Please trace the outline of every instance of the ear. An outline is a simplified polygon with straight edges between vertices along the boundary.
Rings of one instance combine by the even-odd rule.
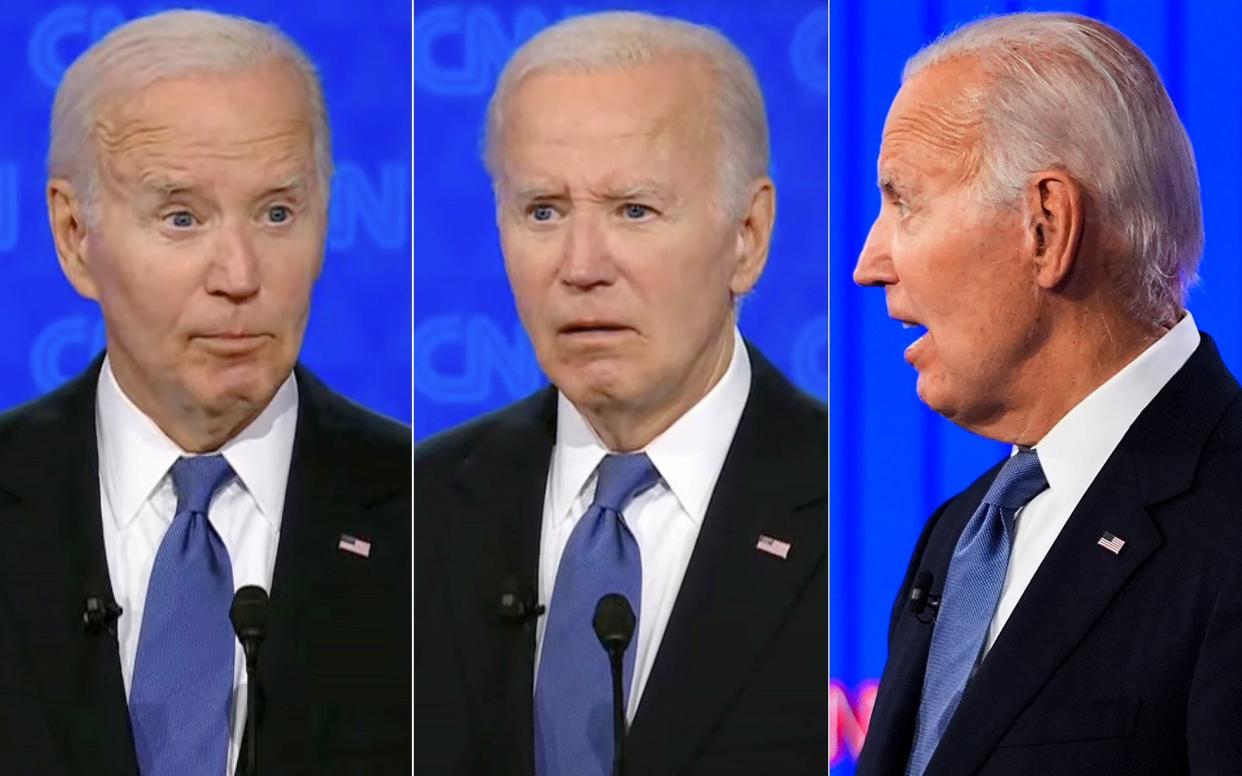
[[[1084,213],[1083,188],[1065,170],[1055,168],[1036,173],[1030,180],[1027,189],[1024,218],[1027,230],[1026,241],[1036,272],[1036,280],[1042,288],[1051,289],[1060,286],[1073,272],[1078,256],[1083,230]]]
[[[90,274],[86,253],[87,233],[85,213],[85,204],[79,197],[72,184],[66,179],[57,178],[48,182],[47,195],[50,225],[61,269],[69,281],[81,296],[91,299],[98,299],[96,286]]]
[[[774,185],[770,178],[765,177],[753,183],[748,206],[739,225],[737,240],[737,258],[730,284],[731,293],[735,299],[748,293],[756,284],[766,265],[775,218],[776,201]]]

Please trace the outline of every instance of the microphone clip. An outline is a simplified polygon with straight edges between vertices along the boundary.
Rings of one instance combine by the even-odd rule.
[[[921,571],[917,577],[908,597],[910,611],[914,614],[919,622],[926,624],[933,622],[937,617],[942,595],[931,593],[934,578],[930,571]]]
[[[87,596],[84,601],[82,620],[86,631],[93,636],[105,632],[113,638],[117,638],[116,624],[123,612],[122,608],[115,601],[97,596]]]
[[[508,576],[503,580],[499,606],[500,618],[507,623],[528,627],[540,616],[546,612],[546,606],[538,603],[537,596],[532,585],[523,582],[514,576]]]

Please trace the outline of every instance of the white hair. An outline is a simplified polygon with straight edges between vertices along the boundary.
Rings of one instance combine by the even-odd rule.
[[[114,29],[75,60],[60,83],[53,105],[48,163],[48,176],[67,179],[81,194],[89,211],[94,198],[98,174],[95,127],[103,112],[120,101],[161,80],[192,74],[242,72],[274,62],[287,62],[305,84],[312,118],[313,150],[320,187],[326,202],[333,170],[330,128],[322,91],[315,67],[295,43],[273,26],[244,18],[204,11],[174,10],[135,19]]]
[[[979,62],[987,77],[975,105],[981,120],[976,183],[985,199],[997,205],[1014,202],[1034,171],[1061,167],[1083,185],[1100,209],[1103,224],[1131,257],[1126,280],[1132,314],[1143,320],[1159,324],[1176,320],[1195,281],[1204,239],[1198,176],[1191,143],[1154,66],[1141,50],[1120,32],[1094,19],[1063,13],[1023,13],[982,19],[962,27],[918,52],[906,65],[902,82],[932,65],[966,55]]]
[[[526,78],[537,72],[585,72],[619,69],[677,57],[692,57],[704,64],[711,75],[720,176],[721,196],[718,204],[731,215],[741,215],[749,202],[749,188],[754,181],[767,175],[770,155],[766,110],[757,79],[746,57],[717,30],[676,19],[635,12],[606,12],[570,17],[539,32],[516,51],[503,70],[488,105],[484,139],[484,162],[494,182],[498,177],[500,152],[496,141],[502,134],[507,101]]]

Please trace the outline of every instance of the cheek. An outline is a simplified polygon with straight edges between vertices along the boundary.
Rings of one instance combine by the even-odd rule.
[[[177,265],[167,262],[148,262],[140,250],[131,250],[121,255],[122,245],[117,252],[105,249],[92,256],[92,277],[97,287],[100,306],[113,325],[129,324],[128,335],[155,339],[172,331],[175,323],[183,312],[189,308],[195,280],[189,272],[176,272]]]
[[[528,240],[502,239],[502,246],[505,271],[518,309],[523,317],[537,317],[550,312],[544,302],[550,288],[555,282],[556,266],[551,249],[547,246],[535,244]]]

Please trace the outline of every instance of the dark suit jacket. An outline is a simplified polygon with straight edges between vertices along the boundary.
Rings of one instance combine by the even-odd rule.
[[[627,741],[628,773],[649,776],[672,774],[824,774],[827,769],[827,603],[826,546],[827,418],[823,407],[800,394],[753,348],[751,392],[720,476]],[[416,576],[415,711],[416,769],[419,774],[533,774],[532,690],[535,643],[533,627],[503,622],[498,607],[504,576],[515,575],[534,588],[546,478],[555,437],[556,393],[550,388],[518,404],[419,445],[415,455]],[[787,561],[759,552],[754,546],[762,533],[792,544]]]
[[[1074,510],[970,684],[926,772],[927,776],[1122,776],[1242,773],[1242,404],[1238,387],[1206,334],[1196,352],[1137,419]],[[919,541],[892,614],[888,658],[857,773],[861,776],[901,776],[908,758],[932,629],[909,611],[906,602],[915,574],[925,568],[934,574],[933,592],[939,594],[956,541],[999,469],[999,465],[935,513]],[[1107,531],[1126,541],[1116,556],[1095,543]]]
[[[410,430],[353,405],[300,368],[296,371],[300,400],[288,486],[272,586],[268,635],[260,654],[262,696],[258,703],[258,761],[262,774],[327,773],[408,774],[410,763]],[[0,764],[0,770],[14,773],[137,776],[137,770],[115,636],[88,632],[81,621],[85,596],[112,596],[102,536],[95,417],[98,360],[83,375],[41,399],[0,416]],[[372,541],[369,559],[336,549],[342,532]]]

